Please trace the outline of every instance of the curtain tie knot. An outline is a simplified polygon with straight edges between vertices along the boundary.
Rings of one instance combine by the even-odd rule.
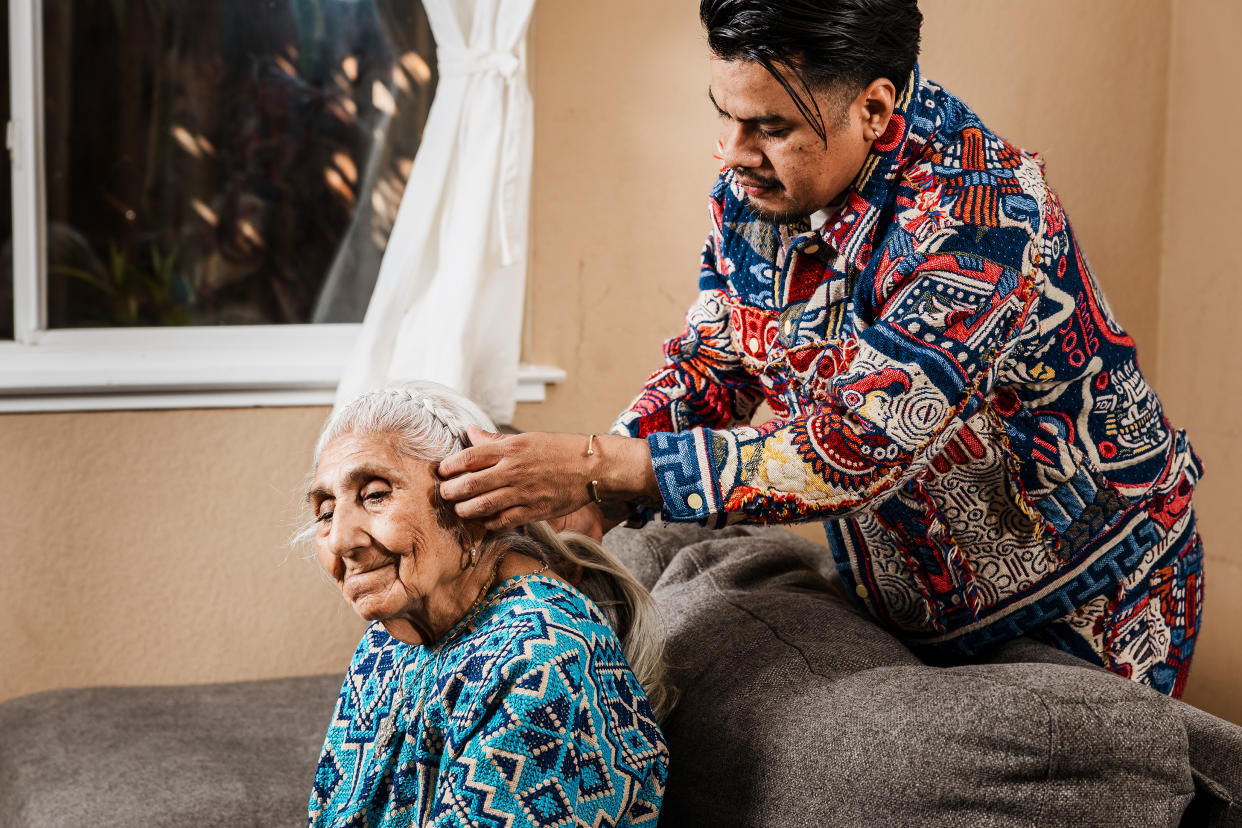
[[[511,79],[521,67],[521,63],[517,56],[507,51],[444,47],[440,49],[438,62],[440,74],[445,77],[464,76],[474,74],[497,73],[507,80]]]

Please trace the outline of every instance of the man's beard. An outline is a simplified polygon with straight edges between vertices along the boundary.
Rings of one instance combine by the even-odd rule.
[[[806,221],[809,215],[804,211],[797,210],[787,211],[774,211],[764,209],[758,206],[747,196],[743,202],[744,207],[754,216],[760,220],[783,225]]]
[[[800,210],[782,211],[776,211],[765,209],[756,204],[747,193],[744,197],[743,203],[747,210],[758,219],[779,224],[788,224],[807,219],[809,213]],[[756,179],[742,174],[734,168],[733,172],[740,185],[743,180],[747,183],[783,191],[783,185],[776,179]]]

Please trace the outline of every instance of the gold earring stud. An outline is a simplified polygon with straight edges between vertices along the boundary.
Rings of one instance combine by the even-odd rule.
[[[479,549],[477,544],[470,549],[470,554],[471,566],[477,565],[479,553]]]

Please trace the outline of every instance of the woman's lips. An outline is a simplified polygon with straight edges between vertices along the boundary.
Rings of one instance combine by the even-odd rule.
[[[385,570],[394,565],[389,563],[359,571],[347,572],[341,586],[354,591],[366,591],[368,586],[374,586],[373,582],[378,580],[383,576],[387,580]]]

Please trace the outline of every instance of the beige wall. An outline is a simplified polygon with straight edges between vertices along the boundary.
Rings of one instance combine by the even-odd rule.
[[[960,96],[982,116],[988,125],[1014,144],[1044,155],[1049,179],[1059,193],[1081,243],[1118,318],[1138,342],[1141,354],[1156,354],[1160,239],[1162,166],[1168,57],[1169,0],[1040,0],[922,0],[926,18],[923,66],[929,76]],[[972,40],[969,50],[954,46],[964,25],[991,34]],[[1150,357],[1142,363],[1150,374],[1156,369],[1156,359]]]
[[[4,515],[0,554],[0,699],[54,687],[100,684],[198,682],[342,670],[362,628],[312,562],[290,554],[285,541],[294,525],[296,500],[324,411],[320,409],[259,410],[26,415],[0,416],[0,499]]]
[[[1236,538],[1242,526],[1231,468],[1242,466],[1242,352],[1236,335],[1242,330],[1242,257],[1236,239],[1242,224],[1242,208],[1230,185],[1233,161],[1242,156],[1242,116],[1231,103],[1237,76],[1231,60],[1242,25],[1242,4],[1212,0],[1177,0],[1173,27],[1164,198],[1162,203],[1164,251],[1160,297],[1159,389],[1172,422],[1187,429],[1193,444],[1205,463],[1205,476],[1194,498],[1206,555],[1204,623],[1186,700],[1242,723],[1242,599],[1242,546]]]
[[[682,315],[697,291],[697,258],[707,230],[706,194],[720,164],[713,159],[717,120],[706,98],[708,66],[695,3],[641,0],[612,4],[541,0],[537,7],[534,256],[527,321],[527,358],[566,367],[571,381],[553,391],[548,404],[523,410],[519,419],[525,427],[580,430],[605,427],[659,362],[659,342],[680,328]],[[1159,202],[1164,126],[1168,0],[1044,0],[925,0],[924,70],[980,111],[989,124],[1018,145],[1041,152],[1118,316],[1147,351],[1155,353],[1160,214],[1152,205]],[[1124,123],[1127,141],[1110,140]]]
[[[0,545],[0,699],[41,689],[79,684],[207,681],[341,670],[361,628],[307,562],[289,556],[284,544],[321,409],[0,416],[0,501],[10,521]],[[682,313],[696,292],[697,257],[706,228],[705,195],[714,175],[715,119],[705,98],[706,61],[693,3],[639,0],[622,3],[540,0],[536,7],[535,94],[537,100],[533,253],[524,349],[526,360],[561,365],[570,376],[543,404],[519,407],[519,427],[584,431],[605,428],[659,361],[659,341],[680,329]],[[1179,15],[1170,70],[1170,0],[1054,0],[926,0],[925,70],[971,103],[1004,136],[1043,155],[1115,309],[1140,343],[1148,372],[1158,375],[1176,418],[1193,426],[1197,446],[1216,470],[1225,465],[1232,419],[1223,407],[1198,425],[1190,417],[1210,378],[1182,378],[1180,360],[1154,358],[1165,339],[1172,354],[1203,347],[1178,337],[1193,300],[1159,279],[1162,226],[1170,264],[1202,250],[1199,268],[1211,263],[1212,237],[1198,238],[1195,219],[1156,206],[1187,201],[1164,198],[1167,78],[1198,83],[1226,58],[1214,45],[1201,51]],[[1190,693],[1198,704],[1242,719],[1225,697],[1238,695],[1222,616],[1210,617]],[[1170,111],[1168,138],[1191,162],[1210,163],[1195,132],[1218,127],[1210,91]],[[1224,531],[1221,470],[1202,507],[1209,544]],[[1218,552],[1208,607],[1225,605],[1229,584]],[[1225,336],[1228,307],[1217,305],[1208,335]],[[1180,133],[1172,117],[1193,115]],[[1182,168],[1180,154],[1171,153],[1169,170]]]

